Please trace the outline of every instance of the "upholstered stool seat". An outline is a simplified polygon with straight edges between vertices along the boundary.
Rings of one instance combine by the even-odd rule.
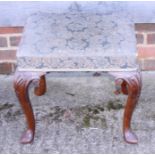
[[[117,15],[113,14],[108,15],[93,13],[69,13],[57,14],[39,13],[33,15],[28,19],[23,36],[22,42],[19,50],[17,54],[18,65],[18,69],[23,71],[37,71],[70,70],[93,70],[93,69],[110,71],[113,70],[133,70],[137,69],[136,60],[136,42],[134,32],[134,26],[132,22]]]
[[[140,95],[141,85],[141,78],[136,59],[136,42],[134,30],[134,24],[129,18],[127,19],[120,14],[108,13],[103,14],[101,13],[67,12],[69,13],[61,13],[57,14],[51,13],[37,13],[29,17],[25,26],[22,40],[17,53],[17,71],[15,77],[14,85],[17,96],[26,116],[28,125],[28,129],[22,137],[22,143],[28,143],[33,141],[35,130],[35,120],[28,93],[29,84],[33,82],[35,85],[35,95],[42,95],[46,92],[45,74],[46,72],[55,71],[86,71],[101,72],[99,71],[109,72],[113,74],[115,78],[116,88],[116,94],[121,93],[128,95],[128,97],[125,109],[123,125],[123,131],[125,140],[130,143],[137,143],[137,138],[130,128],[130,124],[132,113]]]

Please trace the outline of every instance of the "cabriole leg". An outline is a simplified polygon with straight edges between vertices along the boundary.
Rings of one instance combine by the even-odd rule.
[[[27,128],[26,132],[22,135],[21,139],[21,143],[30,143],[33,141],[35,132],[35,120],[34,116],[33,111],[29,97],[29,95],[28,91],[30,84],[34,84],[35,88],[34,93],[39,96],[44,94],[46,90],[46,86],[45,75],[40,73],[32,72],[16,72],[14,80],[14,86],[16,94],[20,104],[21,104],[23,110],[27,121]]]
[[[135,107],[138,101],[141,91],[142,84],[141,77],[141,73],[137,71],[138,72],[130,72],[117,74],[115,79],[116,89],[116,94],[122,93],[128,96],[125,108],[123,122],[123,130],[124,138],[126,142],[134,144],[139,142],[138,141],[137,137],[133,132],[130,126],[131,122],[132,115]]]

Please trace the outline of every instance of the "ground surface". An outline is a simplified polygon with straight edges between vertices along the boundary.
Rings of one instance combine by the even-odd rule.
[[[0,75],[0,80],[0,153],[155,153],[155,149],[154,145],[155,141],[155,84],[154,80],[155,76],[155,72],[143,72],[143,85],[141,97],[133,116],[132,126],[134,130],[139,138],[139,145],[133,145],[125,143],[122,137],[122,123],[123,109],[126,98],[125,96],[116,96],[113,94],[114,84],[108,77],[69,77],[58,78],[47,75],[47,83],[48,91],[44,96],[36,97],[32,92],[32,88],[30,91],[36,119],[36,135],[33,144],[23,145],[19,143],[19,138],[26,127],[25,123],[25,119],[19,104],[13,90],[13,83],[12,85],[13,76]]]

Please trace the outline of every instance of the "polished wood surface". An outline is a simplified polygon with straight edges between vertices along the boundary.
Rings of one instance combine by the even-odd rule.
[[[41,75],[39,81],[39,85],[35,87],[35,90],[34,91],[37,96],[39,96],[43,95],[46,91],[46,82],[45,75]]]
[[[132,115],[135,107],[138,101],[141,91],[142,84],[141,77],[141,73],[137,71],[138,72],[124,73],[125,74],[117,77],[117,75],[115,80],[116,88],[116,94],[122,93],[123,94],[128,95],[128,96],[125,108],[123,122],[123,132],[125,141],[132,144],[138,143],[138,139],[136,135],[133,132],[130,126],[131,122]]]
[[[23,135],[21,139],[21,143],[30,143],[33,141],[35,132],[35,120],[34,116],[33,111],[29,97],[28,90],[28,89],[31,83],[35,87],[34,89],[34,93],[38,96],[39,96],[43,95],[46,91],[46,84],[45,73],[27,72],[16,72],[15,78],[14,81],[14,85],[15,91],[21,105],[26,117],[28,126],[26,131]],[[116,89],[115,94],[119,94],[121,93],[125,95],[128,95],[124,113],[123,124],[123,132],[124,138],[126,142],[134,144],[138,142],[138,140],[136,136],[133,132],[130,126],[131,122],[132,115],[135,107],[138,101],[140,95],[142,83],[141,79],[141,75],[139,71],[135,72],[121,72],[119,73],[115,72],[115,83]]]
[[[21,143],[30,143],[33,141],[35,132],[35,120],[34,116],[33,111],[29,97],[28,89],[29,89],[30,84],[34,84],[35,88],[35,94],[39,96],[44,94],[46,90],[46,86],[45,77],[44,75],[37,75],[36,73],[30,72],[16,72],[15,78],[14,81],[14,85],[15,91],[23,110],[25,114],[28,126],[26,132],[22,135],[21,139]]]

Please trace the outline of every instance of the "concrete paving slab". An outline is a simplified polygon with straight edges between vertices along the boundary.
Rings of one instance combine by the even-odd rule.
[[[19,143],[19,139],[26,126],[24,116],[16,97],[13,88],[13,75],[0,75],[0,127],[1,125],[0,134],[0,153],[155,153],[155,149],[154,145],[155,141],[155,110],[154,106],[155,98],[155,81],[154,83],[155,72],[143,72],[143,85],[142,92],[139,103],[137,106],[133,116],[132,126],[139,139],[139,143],[137,145],[133,145],[125,143],[122,136],[122,120],[126,96],[121,95],[116,97],[113,93],[114,87],[114,83],[107,76],[97,77],[66,77],[58,78],[47,75],[47,85],[48,91],[44,96],[38,97],[35,96],[32,89],[30,89],[30,96],[34,109],[36,120],[36,134],[33,144],[23,145]]]

